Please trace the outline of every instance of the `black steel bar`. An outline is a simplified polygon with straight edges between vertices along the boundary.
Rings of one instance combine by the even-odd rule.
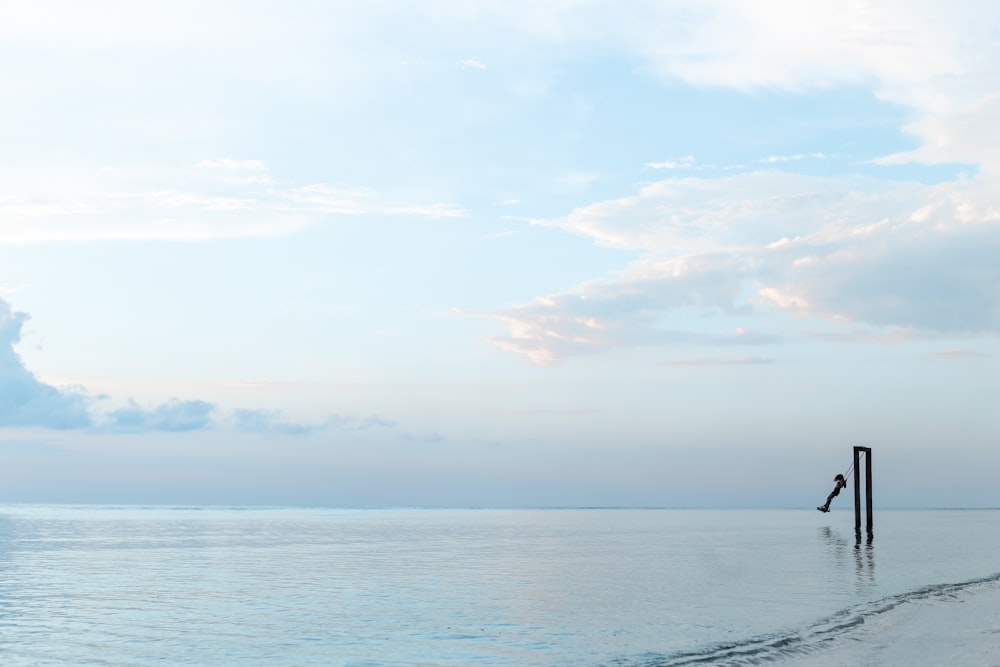
[[[859,455],[862,448],[855,445],[854,450],[854,497],[855,525],[856,533],[860,536],[861,519],[860,498],[861,500],[860,481]]]
[[[866,489],[865,493],[866,497],[866,523],[867,531],[870,535],[873,530],[872,488],[872,479],[871,448],[865,448],[865,463]]]

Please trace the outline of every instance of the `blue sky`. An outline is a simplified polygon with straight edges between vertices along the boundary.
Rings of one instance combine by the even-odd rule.
[[[877,503],[890,506],[996,506],[998,334],[1000,330],[1000,58],[995,37],[1000,9],[974,2],[567,2],[476,2],[35,3],[9,11],[0,29],[5,66],[0,81],[0,501],[415,505],[813,506],[825,498],[833,474],[847,469],[854,443],[874,448]]]

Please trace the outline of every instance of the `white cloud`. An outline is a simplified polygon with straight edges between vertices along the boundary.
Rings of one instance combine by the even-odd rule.
[[[590,237],[602,245],[615,248],[644,250],[677,256],[706,252],[732,251],[789,238],[798,238],[807,230],[815,234],[836,233],[838,229],[850,228],[854,221],[877,220],[897,212],[896,201],[909,200],[916,204],[925,187],[911,184],[882,183],[860,178],[831,179],[773,172],[756,172],[715,179],[684,178],[658,181],[643,186],[637,195],[582,206],[561,219],[533,219],[534,224],[560,228]]]
[[[666,169],[672,170],[677,169],[690,169],[694,168],[696,161],[694,157],[689,155],[675,160],[668,160],[657,162],[650,162],[645,165],[648,168],[657,170]]]
[[[700,86],[712,86],[746,90],[769,88],[796,91],[847,85],[868,87],[882,99],[911,108],[915,118],[903,129],[922,142],[920,148],[884,158],[883,162],[966,163],[995,171],[1000,168],[1000,135],[995,120],[1000,110],[1000,43],[995,38],[995,27],[1000,19],[1000,5],[972,1],[948,3],[894,0],[845,2],[831,0],[803,3],[785,0],[746,3],[723,0],[699,4],[697,12],[679,3],[654,3],[648,17],[637,12],[610,25],[620,25],[624,48],[642,57],[662,76]]]
[[[747,259],[720,255],[668,259],[648,259],[635,262],[617,277],[587,282],[572,291],[539,298],[529,303],[504,309],[492,315],[508,328],[508,334],[490,340],[502,349],[523,354],[538,365],[553,365],[566,356],[595,352],[615,347],[675,344],[758,345],[776,342],[776,336],[741,329],[720,333],[713,327],[700,327],[690,322],[717,314],[737,316],[751,311],[739,302]]]
[[[586,282],[572,289],[493,313],[509,332],[492,340],[503,349],[523,354],[537,364],[554,364],[564,357],[622,346],[696,343],[752,345],[775,342],[784,317],[819,320],[840,329],[844,340],[899,341],[898,332],[906,332],[906,339],[957,334],[990,335],[1000,334],[1000,265],[994,260],[1000,244],[1000,211],[991,196],[997,185],[987,177],[933,186],[855,178],[818,178],[770,171],[719,179],[675,179],[645,185],[637,195],[581,207],[564,218],[532,221],[588,236],[606,246],[641,251],[643,256],[614,277]],[[763,323],[764,331],[751,336],[719,334],[719,322],[742,319]]]
[[[800,153],[789,155],[772,155],[760,161],[771,164],[792,161],[800,161],[806,159],[824,159],[828,157],[822,152],[807,153],[809,154]]]
[[[487,66],[483,63],[477,59],[473,58],[468,58],[462,60],[458,62],[459,67],[463,69],[486,70]]]
[[[949,349],[931,353],[931,356],[946,358],[977,358],[987,356],[982,353],[977,351],[964,348],[947,348]]]
[[[964,36],[978,33],[982,36],[989,31],[976,27],[997,9],[980,3],[886,2],[840,2],[832,0],[802,3],[791,0],[768,0],[751,3],[720,0],[700,3],[694,8],[684,3],[646,3],[645,12],[637,11],[610,22],[610,31],[664,76],[701,86],[718,86],[747,90],[758,88],[805,90],[844,84],[875,85],[882,94],[909,103],[936,99],[927,82],[960,70],[975,52],[963,53]]]
[[[798,311],[804,311],[808,309],[810,304],[808,298],[805,294],[797,294],[791,291],[781,289],[773,287],[761,287],[758,292],[761,297],[772,302],[780,309]]]
[[[927,115],[904,128],[910,133],[918,137],[922,142],[919,148],[909,151],[893,154],[876,161],[881,164],[926,163],[933,164],[962,163],[973,164],[994,174],[1000,174],[1000,125],[996,120],[1000,115],[1000,89],[957,109]],[[995,83],[1000,88],[1000,79]]]
[[[186,400],[172,399],[164,403],[150,408],[145,408],[130,400],[126,406],[110,411],[106,416],[106,421],[99,427],[103,430],[122,432],[146,432],[155,431],[178,432],[201,430],[212,428],[212,413],[217,409],[213,404],[200,400]]]
[[[192,241],[231,238],[275,237],[290,234],[318,223],[326,215],[400,215],[437,218],[465,216],[463,208],[448,204],[396,200],[372,189],[315,184],[303,186],[276,186],[262,160],[221,160],[201,162],[193,169],[102,169],[65,167],[38,175],[21,174],[19,178],[8,180],[8,187],[0,189],[0,243],[25,243],[103,240],[175,240]],[[245,178],[233,174],[251,174]]]
[[[323,428],[324,424],[306,424],[290,422],[282,418],[280,411],[256,409],[237,409],[233,416],[237,430],[245,432],[290,435],[306,435]]]
[[[287,191],[285,194],[292,203],[300,205],[306,210],[337,214],[392,214],[413,215],[438,218],[443,217],[463,217],[466,213],[465,209],[445,204],[422,204],[384,201],[380,199],[374,191],[366,188],[352,188],[336,187],[324,184],[314,184]]]

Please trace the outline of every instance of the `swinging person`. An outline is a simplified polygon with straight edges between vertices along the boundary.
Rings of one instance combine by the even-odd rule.
[[[833,490],[828,496],[824,505],[817,507],[817,510],[824,512],[829,512],[829,507],[833,499],[840,494],[841,489],[846,488],[847,484],[846,480],[843,474],[837,474],[834,479],[835,483],[835,486]]]

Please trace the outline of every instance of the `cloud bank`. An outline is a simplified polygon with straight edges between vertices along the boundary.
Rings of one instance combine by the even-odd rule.
[[[286,435],[306,435],[319,432],[338,431],[362,431],[375,428],[392,428],[396,423],[376,415],[365,417],[333,414],[319,423],[298,423],[285,420],[279,411],[256,409],[236,409],[229,418],[221,414],[216,404],[202,400],[182,400],[175,397],[159,405],[143,406],[129,398],[127,404],[95,417],[92,413],[93,401],[82,387],[60,388],[42,382],[25,368],[13,347],[20,341],[23,324],[31,318],[27,313],[13,311],[6,301],[0,297],[0,427],[36,427],[56,429],[83,429],[109,433],[188,432],[232,427],[241,432]]]
[[[493,313],[509,332],[492,340],[501,348],[526,355],[537,364],[551,364],[568,356],[614,347],[671,343],[756,345],[775,342],[788,321],[808,321],[858,337],[858,326],[870,334],[905,331],[908,338],[948,335],[995,335],[1000,332],[1000,265],[994,260],[1000,243],[1000,209],[993,203],[997,185],[987,176],[932,186],[839,177],[810,177],[779,172],[755,172],[721,179],[671,179],[646,185],[637,195],[581,207],[563,218],[534,220],[534,224],[564,229],[609,247],[641,251],[643,256],[612,277],[589,281],[571,289]]]
[[[150,409],[143,408],[136,403],[130,400],[127,406],[112,411],[107,414],[108,421],[103,428],[112,431],[143,432],[157,431],[180,432],[207,429],[212,427],[212,414],[216,409],[213,404],[199,400],[184,400],[173,399]]]
[[[111,411],[98,423],[91,414],[92,400],[82,387],[58,388],[41,381],[25,367],[13,347],[20,341],[23,324],[31,318],[27,313],[13,311],[8,303],[0,297],[0,427],[36,427],[56,429],[90,429],[135,432],[162,431],[189,431],[212,427],[211,414],[215,409],[214,405],[200,400],[184,401],[175,399],[148,409],[130,401],[127,406]]]
[[[20,341],[22,326],[31,317],[25,313],[13,311],[8,303],[0,297],[0,427],[41,427],[57,429],[71,429],[88,427],[92,422],[88,411],[89,399],[79,388],[58,388],[41,381],[25,368],[13,347]]]

